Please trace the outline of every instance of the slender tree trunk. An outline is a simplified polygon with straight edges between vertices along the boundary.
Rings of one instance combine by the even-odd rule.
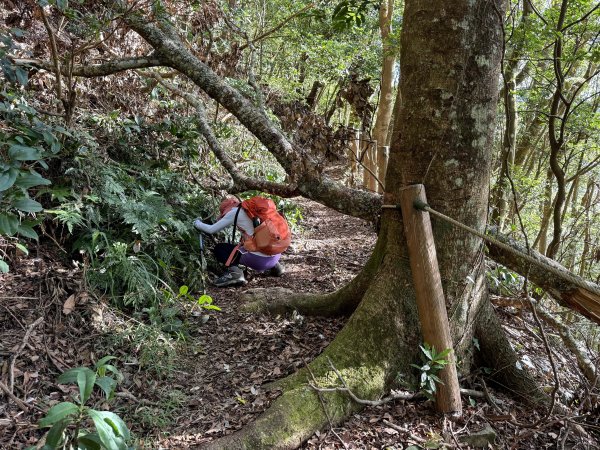
[[[386,145],[388,132],[392,115],[393,105],[393,70],[395,62],[395,53],[389,39],[391,31],[391,24],[393,13],[394,0],[383,0],[380,6],[379,13],[379,24],[383,48],[383,58],[380,89],[380,95],[378,109],[373,131],[373,139],[378,143],[374,149],[374,172],[377,176],[380,182],[384,185],[385,175],[385,166],[386,162],[384,145]],[[374,186],[378,192],[382,191],[378,183]]]
[[[538,234],[532,246],[539,249],[540,253],[545,254],[547,246],[547,236],[550,218],[552,214],[552,207],[553,203],[552,198],[552,172],[548,169],[544,193],[544,200],[542,208],[542,218]]]
[[[492,212],[491,221],[497,224],[502,230],[508,212],[509,198],[509,182],[508,177],[512,176],[516,157],[517,135],[517,110],[516,101],[517,75],[520,62],[526,47],[526,39],[522,37],[516,41],[513,48],[505,56],[506,60],[502,65],[502,73],[503,87],[501,91],[505,114],[505,129],[502,146],[501,166],[496,185],[492,195]],[[522,17],[517,27],[517,31],[524,29],[528,24],[528,17],[532,12],[530,3],[524,0]]]
[[[587,262],[591,248],[591,217],[592,201],[595,196],[595,183],[593,178],[590,178],[584,195],[582,199],[581,203],[585,211],[586,220],[585,221],[583,236],[583,249],[580,258],[579,275],[584,277],[589,263]]]

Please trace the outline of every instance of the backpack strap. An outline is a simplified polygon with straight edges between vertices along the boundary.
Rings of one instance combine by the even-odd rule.
[[[233,249],[225,263],[225,267],[229,267],[234,258],[235,258],[236,254],[241,246],[241,244],[237,244]]]
[[[233,230],[232,235],[230,239],[230,243],[233,243],[235,240],[236,230],[238,217],[241,209],[242,208],[241,203],[240,204],[238,207],[238,209],[235,215],[233,226]]]

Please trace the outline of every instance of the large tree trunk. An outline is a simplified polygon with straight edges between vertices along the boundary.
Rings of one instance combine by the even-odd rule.
[[[432,206],[482,231],[485,226],[491,154],[490,149],[494,121],[501,33],[501,2],[471,1],[414,0],[406,2],[402,40],[402,74],[401,87],[405,103],[395,125],[399,138],[392,143],[386,190],[386,202],[398,204],[400,188],[409,184],[424,183]],[[401,214],[398,210],[388,209],[382,213],[381,228],[375,250],[368,266],[369,275],[360,274],[356,283],[362,288],[350,292],[365,292],[348,322],[325,352],[309,365],[310,370],[303,370],[279,383],[284,392],[266,413],[242,430],[211,443],[208,448],[296,448],[316,430],[340,422],[360,406],[338,393],[323,394],[324,404],[306,383],[311,382],[326,386],[340,384],[327,359],[339,370],[349,387],[360,397],[374,399],[384,394],[398,374],[411,376],[410,366],[421,339]],[[514,362],[514,355],[489,305],[486,292],[481,241],[453,227],[437,224],[434,229],[441,272],[456,353],[461,360],[460,372],[469,372],[476,322],[485,335],[482,356],[488,366],[501,368],[509,361]],[[522,393],[535,391],[535,385],[517,372],[500,372],[516,391]]]

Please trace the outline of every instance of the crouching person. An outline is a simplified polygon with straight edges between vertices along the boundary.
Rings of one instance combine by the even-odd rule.
[[[229,197],[223,200],[220,205],[220,215],[218,221],[213,224],[207,224],[198,219],[194,221],[194,227],[204,233],[213,234],[222,230],[229,226],[233,226],[234,230],[239,229],[242,233],[242,239],[239,244],[229,243],[217,243],[213,250],[216,259],[226,267],[225,273],[214,281],[214,285],[221,287],[242,285],[246,283],[244,272],[238,266],[242,265],[260,272],[268,271],[275,276],[281,276],[284,272],[284,268],[279,262],[282,252],[290,245],[291,235],[287,222],[277,211],[273,200],[261,197],[255,197],[241,202],[235,198]]]

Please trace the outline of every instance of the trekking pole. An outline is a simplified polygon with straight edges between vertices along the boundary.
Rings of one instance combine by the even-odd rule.
[[[204,244],[204,240],[202,232],[200,232],[199,235],[199,245],[200,249],[201,265],[202,271],[205,272],[207,268],[207,264],[204,251],[205,247]]]

